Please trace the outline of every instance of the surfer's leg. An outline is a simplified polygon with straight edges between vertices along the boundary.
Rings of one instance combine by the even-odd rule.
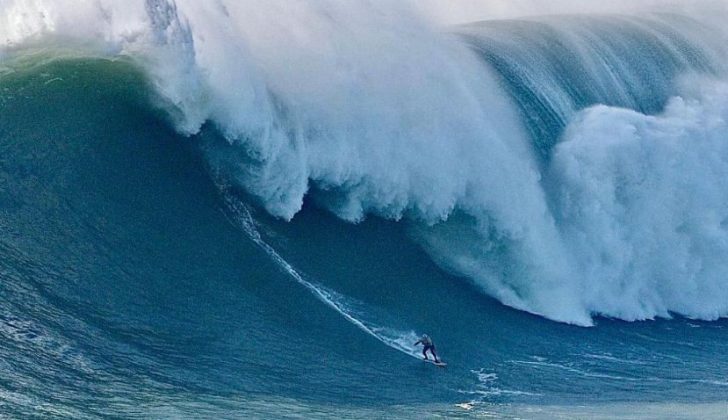
[[[437,362],[437,358],[434,352],[434,346],[430,345],[426,345],[423,350],[423,355],[424,353],[426,360],[427,358],[427,353],[428,349],[433,356],[435,361]]]
[[[435,349],[435,348],[436,347],[432,346],[430,347],[430,351],[432,354],[436,363],[440,363],[439,362]]]
[[[423,350],[422,352],[425,360],[429,360],[426,351],[427,353],[428,347],[429,346],[424,346]]]
[[[425,347],[424,351],[425,353],[428,349],[429,350],[433,357],[435,362],[439,362],[438,357],[437,357],[434,345],[430,345]]]

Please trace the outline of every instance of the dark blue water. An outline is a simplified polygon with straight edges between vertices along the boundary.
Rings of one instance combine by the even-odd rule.
[[[60,418],[129,417],[364,417],[492,414],[502,416],[573,415],[585,407],[629,412],[632,404],[688,405],[692,414],[714,414],[728,398],[728,321],[697,321],[678,317],[636,323],[596,317],[595,327],[583,328],[555,322],[504,306],[471,282],[440,269],[417,243],[412,222],[370,218],[359,224],[347,224],[318,207],[314,190],[291,223],[271,217],[241,189],[224,188],[206,156],[223,141],[212,124],[191,139],[178,134],[140,69],[126,60],[86,59],[34,59],[0,75],[0,416]],[[421,362],[399,346],[424,331],[434,338],[440,356],[450,364],[444,370]],[[655,112],[662,95],[643,107]],[[578,100],[580,105],[600,100],[597,95]],[[231,201],[243,207],[244,213],[231,211]]]

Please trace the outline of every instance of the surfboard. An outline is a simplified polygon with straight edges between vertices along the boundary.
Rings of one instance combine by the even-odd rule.
[[[427,360],[423,359],[424,362],[432,364],[439,367],[446,367],[447,365],[448,364],[442,361],[438,362],[428,359]]]

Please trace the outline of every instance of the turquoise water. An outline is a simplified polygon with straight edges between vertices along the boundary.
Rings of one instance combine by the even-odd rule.
[[[693,286],[657,286],[634,300],[629,287],[601,289],[589,282],[574,283],[592,326],[588,327],[568,296],[543,304],[547,292],[518,283],[516,276],[538,274],[538,263],[523,257],[534,248],[520,244],[496,210],[490,214],[487,238],[470,228],[480,215],[464,204],[443,223],[432,223],[409,207],[398,217],[386,218],[386,210],[353,224],[336,211],[357,183],[314,182],[294,219],[277,218],[259,187],[266,161],[237,143],[229,144],[220,122],[208,121],[193,135],[180,129],[178,116],[142,65],[127,57],[65,56],[38,50],[4,58],[0,81],[0,415],[11,417],[93,418],[98,417],[218,418],[290,416],[333,418],[406,417],[491,415],[501,417],[608,417],[624,415],[720,417],[728,407],[726,304],[713,306],[708,292],[725,283],[712,274],[723,267],[711,258],[723,248],[702,249],[704,237],[692,233],[689,214],[666,211],[667,216],[685,215],[682,232],[693,244],[692,256],[708,274],[673,279]],[[634,82],[633,71],[659,84],[627,99],[589,91],[567,81],[558,86],[582,93],[557,113],[556,99],[572,98],[563,92],[543,102],[548,92],[533,90],[531,76],[510,74],[508,68],[532,69],[515,54],[494,73],[513,98],[517,116],[544,124],[526,131],[547,193],[565,187],[549,174],[555,144],[579,109],[599,103],[629,107],[647,114],[659,114],[676,91],[672,80],[687,70],[715,78],[721,67],[687,37],[675,44],[692,46],[676,53],[664,44],[644,42],[637,29],[623,41],[647,49],[614,74]],[[476,52],[491,51],[486,57],[505,56],[504,45],[490,45],[494,33],[506,40],[520,23],[502,30],[487,23],[456,30]],[[422,363],[412,343],[425,331],[433,338],[446,369]],[[554,221],[569,237],[582,225],[569,218],[560,197],[546,194]],[[665,273],[643,269],[623,270],[621,280],[648,289]],[[701,203],[720,218],[725,214],[721,199]],[[481,280],[476,267],[487,267],[504,281]],[[606,21],[605,34],[620,29],[619,21]],[[725,230],[710,233],[716,242],[725,241]],[[723,149],[717,149],[718,169],[725,165]],[[467,260],[471,251],[483,252],[483,260]],[[498,288],[504,283],[519,299]],[[625,195],[645,195],[624,187]],[[528,108],[524,97],[539,103]],[[539,119],[540,112],[559,117]],[[644,246],[639,237],[629,244]]]

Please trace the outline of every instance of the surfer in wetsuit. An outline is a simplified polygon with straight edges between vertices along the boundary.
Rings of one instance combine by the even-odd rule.
[[[428,358],[427,351],[429,350],[433,356],[435,363],[440,363],[437,357],[435,347],[432,341],[428,335],[424,334],[414,345],[416,346],[422,344],[424,347],[422,352],[425,360],[429,360]]]

